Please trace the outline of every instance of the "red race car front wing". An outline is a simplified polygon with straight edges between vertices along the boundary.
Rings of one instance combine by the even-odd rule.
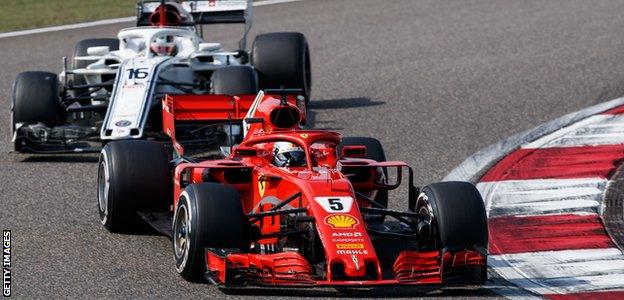
[[[457,283],[464,283],[467,275],[474,273],[469,270],[486,266],[486,256],[476,251],[466,250],[453,253],[445,252],[441,256],[439,251],[418,252],[414,251],[403,251],[397,257],[392,268],[392,276],[383,277],[381,268],[377,264],[376,277],[370,277],[353,278],[343,277],[339,278],[328,269],[326,278],[320,279],[314,276],[314,268],[301,254],[294,252],[286,252],[271,254],[257,254],[235,253],[224,255],[220,255],[208,249],[206,253],[207,271],[207,277],[210,282],[225,287],[231,287],[248,285],[282,287],[352,286],[358,287],[392,285],[435,285]]]

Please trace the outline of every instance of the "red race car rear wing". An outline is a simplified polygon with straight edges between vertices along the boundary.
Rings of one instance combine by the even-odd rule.
[[[222,95],[166,95],[162,102],[163,112],[163,129],[166,134],[171,137],[174,147],[179,154],[183,155],[185,149],[176,141],[175,126],[178,121],[199,121],[222,122],[242,122],[255,99],[257,95],[240,95],[236,96]]]

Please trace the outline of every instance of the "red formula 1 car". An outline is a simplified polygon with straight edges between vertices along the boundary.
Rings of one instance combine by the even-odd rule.
[[[162,144],[148,141],[117,141],[106,144],[101,154],[98,181],[99,210],[102,224],[112,232],[132,231],[139,222],[146,221],[172,238],[176,269],[185,280],[196,281],[205,279],[216,285],[229,288],[247,285],[283,287],[411,285],[482,284],[485,280],[488,235],[484,205],[479,193],[472,184],[461,182],[445,182],[432,184],[418,190],[413,183],[413,170],[402,161],[386,161],[380,142],[371,138],[343,138],[336,132],[302,129],[299,125],[306,116],[292,90],[262,91],[255,98],[212,95],[185,95],[167,96],[163,104],[163,125],[174,146],[173,158]],[[242,122],[246,131],[243,142],[231,148],[231,153],[217,159],[213,153],[190,156],[176,139],[175,128],[188,123],[214,122]],[[403,211],[388,209],[388,191],[400,187],[407,191],[407,208]]]

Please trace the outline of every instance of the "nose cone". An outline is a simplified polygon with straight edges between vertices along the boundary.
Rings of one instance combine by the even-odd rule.
[[[359,244],[359,248],[363,249],[339,249],[336,251],[338,255],[337,259],[333,259],[330,264],[333,279],[339,278],[344,274],[345,279],[351,278],[362,277],[366,275],[367,271],[366,262],[371,262],[370,252],[365,248],[363,244]],[[358,245],[358,244],[345,244],[348,245]]]
[[[315,197],[311,205],[316,221],[316,227],[325,249],[328,269],[328,280],[354,280],[366,276],[372,276],[376,279],[380,276],[378,259],[366,230],[364,223],[356,202],[351,196]]]

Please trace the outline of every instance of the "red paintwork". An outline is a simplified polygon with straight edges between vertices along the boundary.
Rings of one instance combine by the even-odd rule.
[[[605,248],[615,247],[604,228],[598,215],[585,215],[565,214],[563,215],[531,216],[509,216],[492,218],[488,220],[490,239],[490,254],[501,254],[578,249]]]
[[[218,279],[222,282],[226,282],[226,272],[236,269],[254,270],[253,275],[258,282],[274,285],[292,282],[314,284],[312,277],[313,271],[311,266],[301,254],[292,252],[287,252],[275,254],[231,254],[226,257],[221,257],[210,251],[206,251],[206,255],[207,269],[215,274]]]
[[[163,120],[163,129],[165,133],[171,137],[174,146],[176,150],[180,155],[184,155],[184,149],[177,141],[175,135],[175,125],[177,121],[200,121],[204,120],[217,121],[241,121],[249,109],[256,95],[241,95],[237,96],[221,95],[211,95],[208,99],[206,96],[194,95],[176,95],[174,100],[173,96],[166,95],[162,102],[163,112],[162,116]]]
[[[399,254],[393,266],[393,272],[396,279],[401,282],[420,283],[426,283],[433,284],[442,282],[441,261],[440,263],[439,251],[420,252],[410,251],[404,251]]]
[[[595,177],[608,178],[620,163],[624,154],[624,145],[602,145],[600,146],[562,147],[535,149],[519,149],[506,156],[491,169],[481,178],[481,182],[508,180],[520,180],[554,178],[562,179],[571,178],[590,178]]]
[[[167,26],[177,26],[181,24],[182,19],[178,10],[176,6],[168,4],[158,6],[150,16],[149,19],[152,26],[164,27]]]
[[[253,278],[255,284],[277,286],[335,286],[339,285],[354,286],[433,284],[443,284],[443,270],[459,269],[465,266],[481,266],[486,264],[486,258],[477,252],[471,251],[461,251],[454,254],[447,252],[441,257],[439,251],[418,252],[414,251],[405,251],[401,252],[394,263],[392,279],[364,280],[345,280],[337,281],[329,279],[325,280],[314,280],[312,267],[300,253],[288,252],[269,254],[230,254],[224,257],[216,254],[211,251],[206,251],[207,270],[212,271],[219,283],[226,283],[227,272],[235,272],[243,269],[249,277]]]
[[[229,158],[218,160],[209,160],[196,163],[182,163],[176,166],[174,172],[174,210],[186,184],[201,183],[207,178],[238,189],[245,214],[267,211],[276,204],[267,202],[269,198],[285,199],[297,193],[302,195],[282,209],[305,208],[307,215],[313,217],[315,229],[323,246],[326,262],[326,278],[322,280],[312,279],[313,269],[302,255],[292,252],[285,252],[274,254],[230,254],[223,258],[207,250],[206,256],[207,266],[221,283],[227,284],[227,273],[236,269],[245,269],[247,274],[252,273],[256,284],[281,285],[378,285],[401,284],[433,284],[442,282],[442,269],[475,264],[485,264],[485,258],[475,259],[473,254],[459,253],[452,255],[448,253],[442,257],[438,251],[428,252],[405,252],[398,256],[394,265],[395,279],[382,279],[382,267],[367,231],[359,207],[370,205],[356,198],[355,189],[365,193],[379,189],[375,181],[382,167],[410,168],[403,162],[378,162],[366,159],[340,159],[336,154],[336,146],[340,141],[340,135],[334,132],[315,130],[303,130],[297,125],[287,128],[278,128],[271,121],[271,114],[280,108],[296,119],[305,119],[305,109],[297,107],[295,97],[289,97],[286,104],[282,106],[279,96],[265,95],[259,103],[252,118],[263,119],[264,123],[251,123],[247,134],[240,145],[241,149],[256,151],[252,156],[237,156],[236,147]],[[175,121],[229,119],[242,120],[251,104],[248,99],[217,95],[193,96],[176,96],[166,96],[163,102],[163,126],[175,144]],[[302,147],[306,153],[307,166],[279,168],[272,164],[272,148],[275,141],[288,141]],[[271,245],[277,242],[277,238],[266,235],[280,231],[280,216],[267,216],[252,222],[259,227],[263,237],[257,243]],[[314,197],[352,197],[352,205],[339,213],[328,212]],[[359,169],[370,173],[370,179],[353,184],[340,170],[346,168]],[[251,180],[242,182],[228,173],[243,169],[250,170]],[[338,278],[332,268],[336,263],[341,265],[345,278]],[[374,278],[361,279],[368,275],[367,270],[374,270]],[[174,148],[181,154],[185,151],[178,145]],[[337,217],[348,223],[340,223]]]

